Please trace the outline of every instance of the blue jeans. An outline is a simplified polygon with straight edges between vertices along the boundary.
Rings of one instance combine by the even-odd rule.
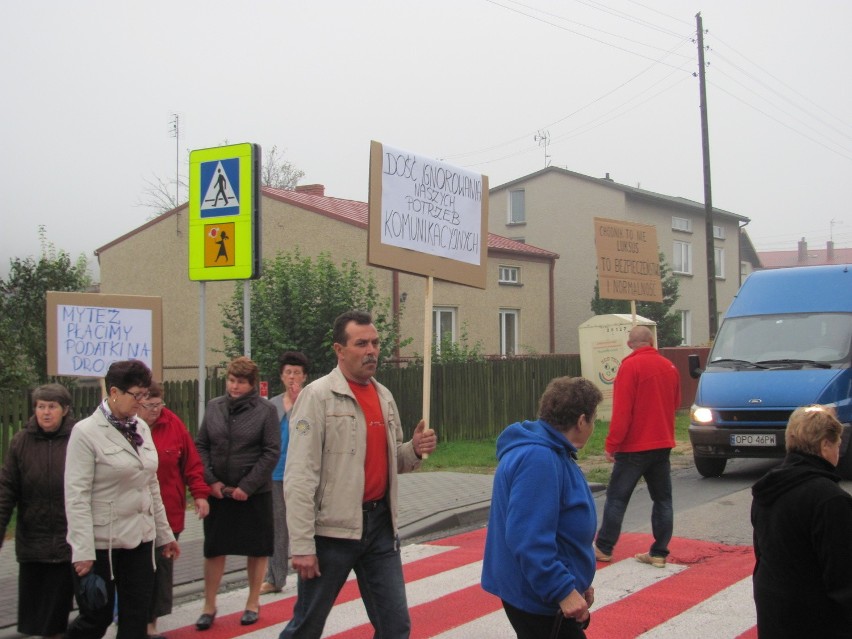
[[[384,501],[373,510],[363,512],[363,531],[361,540],[349,540],[318,536],[315,538],[320,576],[308,580],[298,579],[297,598],[292,619],[280,634],[279,639],[319,639],[335,600],[350,572],[354,569],[365,608],[375,630],[374,639],[407,639],[411,631],[398,539],[394,535],[388,505]]]
[[[651,521],[654,541],[650,549],[649,555],[666,558],[669,553],[668,547],[673,531],[673,513],[670,462],[670,449],[666,448],[630,453],[616,453],[614,467],[607,490],[601,527],[596,538],[596,547],[605,554],[611,554],[620,536],[623,519],[632,494],[640,478],[645,479],[653,504]]]

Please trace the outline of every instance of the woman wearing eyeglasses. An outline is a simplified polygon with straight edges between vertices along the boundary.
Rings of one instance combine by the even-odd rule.
[[[195,511],[199,519],[206,517],[209,511],[208,497],[211,490],[204,480],[204,468],[193,441],[185,425],[179,416],[165,406],[162,385],[153,380],[148,390],[149,397],[141,402],[138,416],[149,425],[159,459],[157,472],[162,498],[171,530],[177,539],[185,527],[186,497],[187,487],[194,500]],[[173,575],[174,559],[157,552],[156,557],[157,567],[147,631],[148,639],[165,639],[157,631],[157,618],[172,613],[173,593]]]
[[[103,636],[112,621],[116,592],[118,596],[118,639],[145,639],[148,611],[154,586],[155,548],[170,557],[178,557],[179,549],[168,522],[156,474],[158,458],[148,425],[136,418],[140,403],[147,399],[152,374],[145,364],[137,360],[116,361],[109,367],[105,379],[107,396],[90,417],[78,422],[71,433],[67,450],[65,472],[65,504],[73,566],[78,580],[92,571],[106,581],[107,605],[97,609],[90,608],[82,597],[77,599],[81,614],[68,626],[66,639],[98,639]]]

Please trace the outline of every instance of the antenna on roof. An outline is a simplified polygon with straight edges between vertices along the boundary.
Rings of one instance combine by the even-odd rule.
[[[833,229],[835,225],[838,225],[843,223],[843,221],[832,218],[830,221],[830,241],[833,242]]]
[[[175,207],[178,207],[180,201],[179,196],[179,189],[180,185],[179,176],[179,116],[176,112],[172,114],[173,119],[171,123],[170,135],[176,139],[176,169],[175,186],[176,190],[175,201]]]
[[[539,145],[544,147],[544,167],[547,168],[550,164],[550,156],[547,152],[547,148],[550,143],[550,135],[549,130],[540,130],[535,134],[534,139]]]

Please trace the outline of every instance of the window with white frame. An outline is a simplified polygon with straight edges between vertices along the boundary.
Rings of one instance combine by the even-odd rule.
[[[726,231],[724,226],[718,225],[713,225],[713,236],[715,239],[724,240],[726,236]]]
[[[500,265],[499,270],[498,283],[503,284],[513,284],[515,285],[520,284],[519,272],[521,267]]]
[[[522,188],[518,190],[513,190],[509,192],[509,209],[508,224],[518,224],[525,223],[526,219],[525,210],[525,192]]]
[[[724,248],[714,247],[714,259],[715,277],[720,279],[724,279],[725,275],[724,263],[725,257],[725,252]]]
[[[691,311],[687,310],[678,311],[680,318],[680,339],[681,337],[680,345],[684,346],[687,345],[691,345],[692,340],[691,333]]]
[[[450,307],[433,307],[433,338],[438,354],[440,354],[441,344],[446,340],[452,343],[456,343],[456,321],[457,309]]]
[[[692,274],[692,260],[691,243],[680,241],[673,241],[672,271],[676,273],[687,274]]]
[[[688,232],[692,232],[692,223],[691,219],[687,218],[677,217],[672,217],[672,229],[678,231]]]
[[[516,355],[518,346],[519,310],[512,310],[502,309],[499,313],[500,347],[500,355]]]

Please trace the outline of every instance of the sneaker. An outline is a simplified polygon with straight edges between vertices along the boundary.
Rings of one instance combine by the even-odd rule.
[[[612,558],[612,554],[606,554],[603,552],[595,545],[594,547],[595,557],[597,561],[604,562],[611,562]]]
[[[648,553],[641,553],[635,555],[635,559],[641,563],[648,564],[654,567],[659,568],[664,568],[666,564],[666,557],[653,556]]]

